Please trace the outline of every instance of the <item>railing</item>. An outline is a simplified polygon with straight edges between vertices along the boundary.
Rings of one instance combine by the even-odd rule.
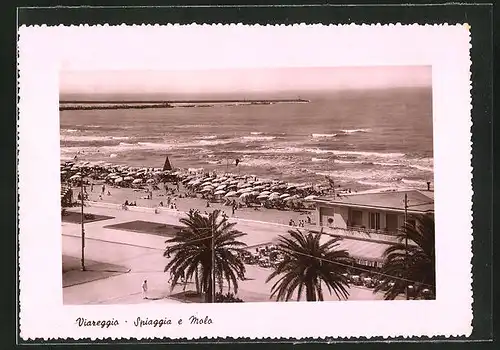
[[[393,233],[387,233],[383,231],[372,230],[361,228],[353,227],[343,228],[339,228],[323,226],[317,226],[317,229],[323,229],[324,233],[333,235],[337,236],[341,236],[354,238],[362,240],[373,241],[378,241],[390,243],[395,243],[398,241],[397,236]]]

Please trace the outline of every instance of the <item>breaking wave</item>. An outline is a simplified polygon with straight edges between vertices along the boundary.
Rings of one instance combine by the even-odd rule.
[[[337,134],[336,133],[332,134],[319,134],[313,133],[311,136],[314,138],[332,138],[337,136]]]
[[[371,129],[343,129],[345,130],[341,130],[341,132],[346,134],[357,133],[366,133],[371,131]]]

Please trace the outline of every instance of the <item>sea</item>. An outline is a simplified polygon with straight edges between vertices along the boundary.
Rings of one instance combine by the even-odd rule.
[[[94,110],[64,110],[60,112],[61,160],[73,160],[76,154],[78,160],[146,167],[162,167],[167,155],[173,167],[195,170],[203,169],[220,173],[232,173],[247,174],[294,183],[317,184],[327,182],[329,178],[342,187],[355,189],[425,187],[427,181],[433,181],[432,87],[367,90],[296,92],[287,95],[243,96],[246,98],[293,98],[308,99],[310,103],[277,103],[266,105],[214,105],[209,107]],[[159,96],[135,95],[123,99],[157,100]],[[227,95],[219,98],[234,99],[242,96]],[[79,96],[83,100],[103,97]],[[194,99],[200,96],[187,96],[186,100]]]

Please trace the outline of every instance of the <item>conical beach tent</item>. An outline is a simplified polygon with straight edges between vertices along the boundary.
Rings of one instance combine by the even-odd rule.
[[[172,169],[172,167],[169,160],[168,156],[167,156],[163,167],[163,171],[171,171]]]

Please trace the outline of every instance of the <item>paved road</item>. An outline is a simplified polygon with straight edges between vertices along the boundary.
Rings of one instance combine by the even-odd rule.
[[[165,238],[160,236],[109,229],[102,227],[115,223],[136,220],[146,220],[178,225],[178,217],[173,216],[141,213],[99,208],[88,208],[87,212],[114,216],[115,219],[101,221],[85,224],[86,236],[86,259],[121,266],[130,272],[124,273],[93,281],[64,288],[63,295],[65,304],[112,304],[153,303],[172,303],[180,301],[168,297],[171,293],[170,286],[167,282],[169,275],[163,271],[167,260],[163,255],[163,250],[165,246]],[[239,282],[238,296],[247,301],[269,301],[270,290],[273,283],[264,283],[271,270],[247,264],[247,280]],[[280,234],[285,234],[289,227],[278,225],[273,225],[239,221],[236,228],[248,234],[242,239],[249,245],[263,244]],[[76,258],[81,256],[81,228],[80,224],[62,223],[62,238],[63,254]],[[374,295],[371,290],[365,288],[351,287],[349,300],[366,300],[383,299],[381,294]],[[147,300],[142,299],[141,290],[141,284],[144,279],[148,279],[149,291]],[[337,296],[325,296],[325,300],[337,300]],[[172,293],[180,292],[183,287],[176,287]],[[193,285],[187,285],[186,289],[194,289]]]

